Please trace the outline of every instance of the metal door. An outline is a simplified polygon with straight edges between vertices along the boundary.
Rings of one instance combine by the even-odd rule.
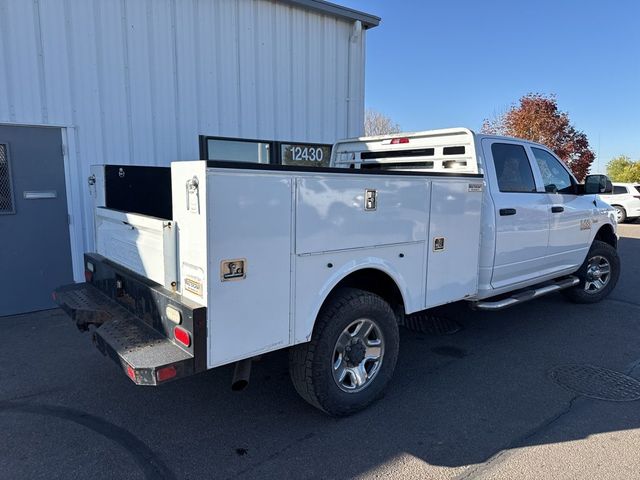
[[[544,185],[551,215],[548,255],[548,269],[558,272],[578,268],[584,260],[590,247],[590,243],[592,224],[591,219],[594,206],[594,195],[577,195],[577,181],[564,164],[549,151],[539,147],[531,146],[532,157],[536,159],[535,167],[539,169]]]
[[[536,177],[537,171],[532,169],[531,161],[525,148],[521,143],[502,140],[484,139],[482,143],[485,158],[493,158],[493,162],[487,162],[490,191],[495,210],[495,253],[493,273],[491,283],[494,288],[501,288],[506,286],[528,281],[541,275],[545,267],[548,248],[550,213],[549,203],[540,184],[540,179]]]
[[[0,316],[22,313],[55,307],[51,298],[51,291],[59,285],[73,282],[61,133],[60,129],[0,125]]]

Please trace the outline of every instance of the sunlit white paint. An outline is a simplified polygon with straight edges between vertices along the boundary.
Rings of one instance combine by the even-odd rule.
[[[177,280],[176,263],[176,232],[173,222],[144,215],[140,215],[102,208],[96,208],[95,212],[96,228],[96,252],[101,255],[125,267],[170,289]]]
[[[530,142],[474,135],[470,130],[456,129],[469,139],[468,166],[486,174],[430,175],[428,170],[414,176],[402,171],[397,174],[327,171],[270,170],[214,167],[203,161],[172,163],[173,216],[177,229],[179,292],[207,306],[208,366],[213,367],[310,340],[323,303],[339,283],[352,273],[365,269],[383,272],[397,285],[407,314],[455,301],[487,298],[576,272],[600,227],[615,228],[613,209],[597,203],[595,195],[576,195],[570,199],[554,198],[542,190],[541,174],[533,158],[529,158],[539,192],[511,195],[499,191],[490,146],[492,142],[519,142],[529,150]],[[531,225],[526,216],[511,223],[498,221],[500,208],[514,208],[524,213],[530,207],[551,212],[551,207],[559,202],[571,209],[565,221],[552,222],[547,216],[541,225]],[[224,278],[223,263],[244,260],[246,275],[240,279]],[[185,281],[195,274],[203,287],[199,298],[185,288]],[[365,208],[365,190],[377,190],[377,206],[373,210]],[[197,203],[190,192],[189,182],[198,181]],[[354,151],[364,152],[363,142],[351,141]],[[151,249],[141,242],[134,243],[137,249]],[[127,232],[120,230],[113,234],[126,239]],[[577,217],[586,221],[575,225]],[[538,229],[542,236],[533,238]]]
[[[179,291],[189,296],[184,283],[191,270],[200,269],[205,291],[202,298],[189,297],[208,306],[209,367],[216,366],[309,340],[320,308],[336,285],[351,273],[364,269],[376,269],[388,275],[402,295],[405,311],[410,313],[473,295],[477,292],[478,242],[468,243],[470,238],[479,236],[482,191],[469,191],[469,180],[455,177],[399,176],[343,173],[250,170],[207,167],[205,162],[177,162],[172,164],[173,212],[178,237]],[[246,260],[246,279],[225,281],[221,275],[222,262],[237,259]],[[194,177],[199,180],[200,208],[195,211],[190,207],[185,184]],[[365,210],[364,193],[367,188],[377,190],[377,209]],[[435,236],[446,237],[446,248],[435,253],[430,249]],[[459,235],[459,227],[465,224],[468,235]]]

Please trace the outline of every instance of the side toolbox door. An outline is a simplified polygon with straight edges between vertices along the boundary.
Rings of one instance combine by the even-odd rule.
[[[555,271],[560,271],[577,268],[584,260],[590,245],[594,199],[594,195],[577,195],[577,181],[562,162],[548,150],[532,145],[530,148],[543,182],[551,213],[548,255],[548,269]]]
[[[210,368],[288,346],[292,332],[290,324],[291,266],[292,242],[292,180],[286,176],[248,174],[243,172],[218,172],[208,173],[206,204],[207,212],[207,231],[210,273],[208,278],[209,362]]]
[[[540,275],[545,266],[548,246],[550,218],[549,205],[538,174],[532,167],[532,160],[523,144],[501,139],[486,138],[481,141],[485,159],[494,159],[486,162],[490,193],[493,201],[495,220],[495,248],[494,265],[491,283],[494,288],[499,288],[533,279]]]

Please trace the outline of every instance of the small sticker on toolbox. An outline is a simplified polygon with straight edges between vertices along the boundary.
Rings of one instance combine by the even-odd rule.
[[[182,275],[184,279],[183,286],[185,290],[190,292],[198,296],[203,297],[204,272],[201,268],[191,265],[187,263],[182,263]]]
[[[185,289],[201,297],[203,296],[202,282],[196,279],[191,278],[187,277],[184,284]]]

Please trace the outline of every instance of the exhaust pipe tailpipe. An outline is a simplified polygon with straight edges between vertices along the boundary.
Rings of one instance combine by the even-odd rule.
[[[236,362],[231,385],[232,391],[242,391],[248,386],[250,377],[252,362],[252,358],[249,358]]]

